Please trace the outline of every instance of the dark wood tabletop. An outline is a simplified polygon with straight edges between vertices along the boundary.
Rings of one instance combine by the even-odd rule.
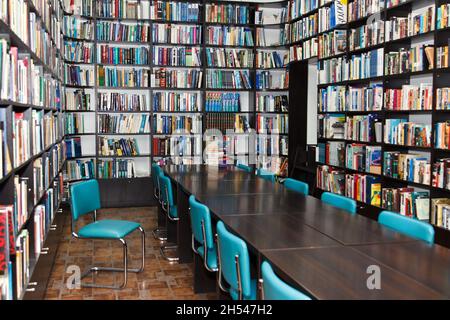
[[[373,258],[382,263],[411,277],[412,278],[445,295],[450,299],[450,250],[440,245],[431,245],[421,241],[391,244],[383,244],[359,246],[353,247],[358,251]]]
[[[262,251],[263,257],[273,265],[277,273],[282,274],[292,284],[302,289],[309,295],[318,299],[425,299],[445,299],[443,295],[399,271],[391,268],[370,257],[359,252],[348,246],[284,250],[272,250]],[[373,274],[367,272],[367,268],[374,265],[380,267],[380,289],[369,289],[367,283],[374,284],[369,277]]]
[[[264,215],[260,216],[256,215],[228,216],[224,216],[222,219],[229,229],[235,233],[239,234],[247,243],[258,250],[271,249],[302,248],[330,246],[339,246],[339,243],[316,230],[304,224],[299,220],[289,215],[281,214],[279,215]]]
[[[242,170],[231,167],[221,168],[206,166],[194,166],[188,169],[178,166],[165,166],[165,172],[188,194],[192,194],[201,202],[210,208],[213,218],[224,221],[228,228],[246,241],[252,249],[264,258],[269,260],[282,278],[296,287],[306,290],[311,296],[320,299],[429,299],[450,298],[450,250],[436,245],[431,246],[382,226],[378,222],[357,214],[353,215],[335,207],[325,204],[319,199],[287,190],[282,185],[266,181]],[[368,290],[366,283],[369,275],[366,268],[371,265],[379,266],[381,270],[381,290]]]

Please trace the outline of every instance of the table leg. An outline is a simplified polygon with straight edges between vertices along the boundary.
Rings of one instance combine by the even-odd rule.
[[[216,278],[217,275],[216,272],[210,272],[205,269],[203,261],[201,257],[194,253],[194,293],[204,293],[215,292],[217,283]]]
[[[193,254],[191,246],[191,242],[192,234],[190,225],[189,206],[189,195],[183,190],[178,186],[177,195],[177,202],[179,219],[178,223],[177,238],[179,263],[189,263],[193,262]]]

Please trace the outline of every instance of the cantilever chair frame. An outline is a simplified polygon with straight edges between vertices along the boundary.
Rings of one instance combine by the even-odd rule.
[[[118,238],[123,247],[123,268],[92,266],[88,267],[88,269],[82,273],[80,277],[80,281],[91,273],[100,271],[115,272],[123,272],[123,280],[122,284],[118,286],[108,285],[101,285],[93,283],[80,283],[81,287],[95,288],[118,289],[122,289],[127,286],[128,276],[127,272],[139,273],[143,271],[145,266],[145,231],[140,225],[137,229],[141,232],[141,239],[142,247],[141,252],[142,256],[141,261],[141,267],[128,269],[128,246],[127,241],[123,238]],[[77,239],[112,240],[112,239],[99,238],[87,237],[83,237],[77,234],[75,230],[75,222],[71,212],[71,233],[72,237]],[[93,210],[93,219],[95,223],[97,220],[97,210]],[[70,187],[69,190],[70,193]]]
[[[210,272],[216,272],[220,269],[218,268],[211,268],[209,267],[207,262],[208,260],[208,250],[206,246],[206,231],[204,223],[204,221],[202,218],[201,222],[204,250],[204,255],[203,259],[204,267]],[[193,232],[192,234],[192,244],[191,242],[192,249],[195,254],[200,255],[196,248],[195,247],[195,240]],[[189,213],[191,210],[191,208],[189,208]]]
[[[226,293],[229,293],[229,290],[223,285],[222,276],[221,266],[220,249],[220,242],[218,238],[218,237],[217,233],[215,236],[217,245],[217,249],[218,255],[217,253],[218,263],[218,276],[217,280],[220,290]],[[235,255],[235,261],[237,280],[238,295],[238,299],[241,300],[243,299],[242,291],[242,286],[241,275],[240,270],[239,255]]]
[[[166,260],[170,262],[175,262],[179,261],[179,257],[170,257],[166,254],[166,250],[173,250],[178,248],[178,246],[176,245],[167,245],[165,246],[161,246],[160,249],[160,253],[162,257]],[[168,226],[169,220],[176,222],[179,220],[179,217],[174,218],[170,216],[169,211],[170,213],[170,204],[162,199],[161,200],[161,205],[163,210],[166,214],[166,226]],[[166,197],[165,199],[168,199],[168,190],[166,185],[164,189]]]
[[[153,231],[152,229],[152,234],[154,238],[162,242],[167,241],[167,230],[161,229],[157,227]],[[158,201],[161,206],[162,206],[161,192],[160,189],[159,177],[156,177],[157,185],[154,186],[153,190],[155,199]]]

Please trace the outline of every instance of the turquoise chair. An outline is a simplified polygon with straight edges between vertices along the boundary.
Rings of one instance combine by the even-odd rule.
[[[160,187],[159,176],[162,171],[161,167],[156,163],[152,163],[151,170],[152,179],[153,183],[154,197],[162,206],[162,201]],[[161,241],[166,241],[167,239],[167,229],[157,228],[152,231],[152,233],[154,238]],[[161,206],[157,209],[160,210]],[[157,224],[160,225],[160,223]]]
[[[214,242],[210,212],[208,207],[196,201],[195,196],[191,195],[189,198],[189,206],[191,223],[192,233],[192,248],[195,253],[202,257],[206,269],[211,272],[215,272],[218,270],[217,253],[216,247]],[[195,246],[197,242],[201,245],[199,247]]]
[[[256,281],[251,279],[250,268],[250,259],[246,243],[238,237],[227,231],[223,222],[219,221],[217,224],[217,243],[219,263],[219,271],[218,284],[220,289],[225,292],[229,293],[233,300],[256,300]],[[229,287],[227,289],[222,282],[222,277],[224,278]]]
[[[162,171],[159,174],[159,181],[161,190],[162,208],[166,215],[166,226],[168,227],[170,223],[177,223],[179,219],[177,207],[174,200],[172,185],[170,178],[164,175]],[[166,246],[161,246],[160,251],[163,258],[172,262],[180,260],[175,256],[171,256],[167,254],[168,251],[177,250],[177,245],[164,245]]]
[[[253,169],[249,166],[242,164],[238,163],[237,166],[238,168],[243,170],[249,173],[253,173]]]
[[[429,224],[425,222],[420,221],[416,219],[406,217],[396,213],[388,211],[382,211],[379,215],[378,222],[383,225],[404,234],[414,238],[422,240],[431,244],[435,243],[434,242],[434,235],[435,233],[433,227]]]
[[[258,176],[268,181],[275,182],[276,182],[275,174],[266,170],[259,168],[261,169],[257,169],[256,174]]]
[[[271,266],[268,262],[264,261],[261,266],[262,281],[261,291],[262,289],[261,296],[263,300],[310,300],[312,299],[301,292],[293,288],[281,280],[274,272]]]
[[[286,188],[295,191],[304,195],[308,195],[309,193],[309,186],[307,183],[290,178],[286,178],[283,183],[285,187]]]
[[[97,221],[97,210],[101,208],[100,201],[100,192],[97,180],[94,179],[86,181],[79,182],[70,185],[71,225],[71,232],[73,237],[81,239],[119,240],[123,246],[123,268],[116,268],[92,266],[85,272],[81,276],[82,279],[92,272],[102,271],[123,272],[124,276],[121,286],[105,285],[97,285],[94,283],[81,283],[83,287],[118,289],[124,288],[127,283],[127,272],[141,272],[144,270],[145,254],[145,234],[144,230],[139,223],[121,220],[101,220]],[[142,256],[141,267],[138,269],[128,269],[128,261],[127,244],[125,237],[136,230],[140,230],[142,238]],[[86,225],[77,231],[75,227],[76,222],[82,216],[92,211],[94,222]]]
[[[326,203],[332,206],[334,206],[344,210],[352,214],[356,214],[357,210],[356,200],[351,199],[344,196],[328,192],[324,192],[323,194],[322,192],[321,200]]]

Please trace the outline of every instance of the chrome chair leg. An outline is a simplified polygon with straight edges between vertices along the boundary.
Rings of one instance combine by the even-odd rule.
[[[81,280],[90,274],[90,273],[95,272],[103,271],[112,272],[123,272],[124,275],[122,284],[119,286],[107,285],[103,285],[92,283],[81,283],[81,287],[99,288],[116,289],[123,289],[127,284],[128,272],[139,273],[143,271],[145,266],[145,232],[143,228],[139,227],[138,229],[141,233],[141,242],[142,246],[141,251],[142,256],[141,259],[141,267],[128,269],[128,246],[126,240],[122,238],[118,240],[123,244],[123,263],[124,267],[122,268],[93,266],[88,268],[81,276]]]
[[[157,240],[162,241],[160,242],[167,241],[167,231],[168,230],[164,229],[157,228],[152,231],[153,237]]]
[[[178,250],[177,251],[178,247],[177,245],[168,245],[164,246],[161,246],[160,249],[160,253],[162,257],[166,260],[170,262],[175,262],[179,261],[179,257],[177,256],[170,256],[168,253],[168,251],[175,251],[175,255],[176,255]]]

